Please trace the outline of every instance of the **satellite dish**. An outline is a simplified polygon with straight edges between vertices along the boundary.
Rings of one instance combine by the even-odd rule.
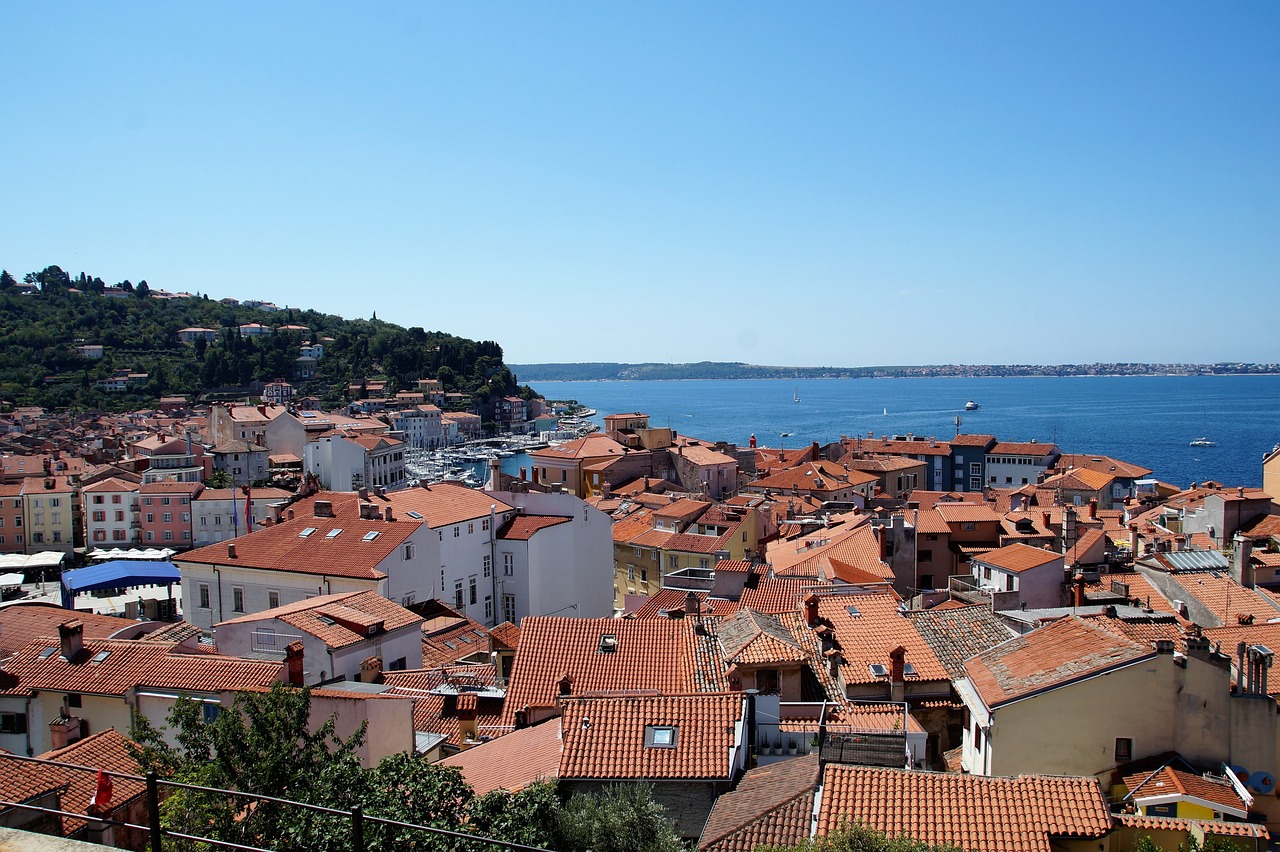
[[[1258,771],[1250,774],[1247,784],[1250,790],[1262,794],[1271,794],[1275,789],[1275,779],[1269,772],[1263,771]]]

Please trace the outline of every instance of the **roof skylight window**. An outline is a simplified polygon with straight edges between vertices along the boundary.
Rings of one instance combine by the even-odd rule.
[[[416,511],[411,510],[406,512],[406,515],[411,518],[417,520],[422,520],[424,516],[420,513]]]
[[[666,725],[660,726],[649,725],[645,729],[645,748],[675,748],[678,744],[678,727]]]
[[[879,663],[874,663],[869,665],[869,670],[873,677],[884,677],[888,676],[889,672],[888,668],[884,665]]]
[[[108,650],[97,652],[91,659],[91,663],[96,664],[100,664],[106,660],[111,652]]]
[[[331,540],[336,538],[343,532],[343,528],[334,528],[326,534],[326,538]]]
[[[380,531],[371,531],[362,536],[362,541],[366,542],[370,542],[376,539],[380,535]]]
[[[857,606],[852,605],[845,608],[851,617],[860,617],[860,611]]]
[[[299,535],[300,538],[306,538],[310,536],[316,532],[318,528],[312,527],[307,527],[300,532]]]

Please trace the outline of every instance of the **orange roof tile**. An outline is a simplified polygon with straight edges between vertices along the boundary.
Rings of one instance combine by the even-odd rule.
[[[518,791],[540,780],[556,777],[560,767],[562,742],[560,736],[561,722],[558,718],[540,724],[513,731],[495,739],[470,748],[442,760],[440,765],[458,768],[477,796],[499,789]]]
[[[535,534],[541,530],[569,522],[573,519],[562,516],[518,515],[502,527],[498,532],[498,538],[505,540],[527,541]]]
[[[86,612],[71,612],[64,608],[53,604],[37,602],[22,602],[0,608],[0,658],[12,654],[39,637],[56,637],[58,625],[73,619],[83,623],[83,635],[86,640],[105,639],[130,627],[138,627],[138,622]]]
[[[1028,694],[1052,688],[1060,684],[1136,661],[1154,653],[1150,647],[1125,638],[1075,616],[1068,616],[1046,626],[992,648],[966,661],[965,666],[969,679],[987,706],[992,708]]]
[[[744,697],[739,693],[723,693],[612,698],[573,698],[563,701],[562,714],[563,748],[559,774],[562,779],[635,779],[728,780],[733,776],[732,749],[736,742],[736,729],[744,714]],[[670,746],[654,745],[653,728],[674,728]]]
[[[1173,796],[1193,798],[1209,804],[1215,811],[1230,813],[1241,818],[1247,816],[1248,806],[1226,779],[1216,780],[1174,768],[1167,765],[1155,772],[1144,772],[1124,777],[1124,784],[1129,790],[1128,796],[1140,804],[1143,800],[1160,797]]]
[[[974,560],[999,569],[1015,573],[1020,573],[1056,562],[1061,563],[1063,559],[1063,554],[1019,543],[1015,543],[986,553]]]
[[[974,852],[1050,852],[1050,838],[1099,838],[1110,832],[1112,823],[1109,808],[1097,781],[1092,778],[1036,776],[992,777],[861,767],[831,763],[825,766],[816,833],[822,837],[837,830],[842,824],[859,823],[892,836],[907,836],[927,844],[949,844]]]
[[[928,681],[950,681],[946,669],[911,621],[900,614],[900,602],[895,595],[874,593],[853,595],[827,595],[820,598],[818,605],[819,621],[833,631],[841,656],[840,674],[846,684],[864,684],[884,681],[869,669],[874,664],[889,666],[889,653],[899,645],[907,649],[906,661],[914,666],[917,673],[915,680]],[[810,643],[816,643],[814,632],[797,613],[791,627],[798,637]]]
[[[752,852],[759,844],[791,846],[808,837],[814,790],[820,775],[816,753],[791,760],[781,761],[749,770],[742,778],[735,789],[717,798],[699,841],[699,850],[706,852]]]

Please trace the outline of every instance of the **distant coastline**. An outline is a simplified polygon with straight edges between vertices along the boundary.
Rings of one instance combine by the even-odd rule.
[[[701,362],[684,364],[587,362],[508,365],[522,382],[549,381],[647,381],[698,380],[907,378],[1091,377],[1239,375],[1280,375],[1280,363],[1224,363],[1202,364],[1163,363],[1109,363],[1042,365],[945,365],[834,367],[790,367],[754,365],[730,362]]]

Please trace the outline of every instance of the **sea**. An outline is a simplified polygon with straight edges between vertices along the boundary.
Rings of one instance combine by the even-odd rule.
[[[1155,478],[1180,486],[1212,479],[1229,485],[1261,486],[1263,457],[1280,441],[1280,375],[1236,375],[1228,376],[1171,376],[738,380],[534,382],[531,387],[549,400],[574,400],[597,411],[597,423],[608,413],[648,413],[651,424],[710,441],[722,440],[745,447],[754,434],[759,446],[793,448],[816,442],[826,444],[848,435],[913,435],[946,439],[956,434],[956,417],[964,434],[992,434],[1000,440],[1054,442],[1065,452],[1102,454],[1151,468]],[[514,474],[529,462],[523,455],[504,460],[503,469]],[[1214,447],[1192,447],[1189,442],[1204,437],[1216,443]],[[963,410],[970,399],[981,407],[976,411]]]

